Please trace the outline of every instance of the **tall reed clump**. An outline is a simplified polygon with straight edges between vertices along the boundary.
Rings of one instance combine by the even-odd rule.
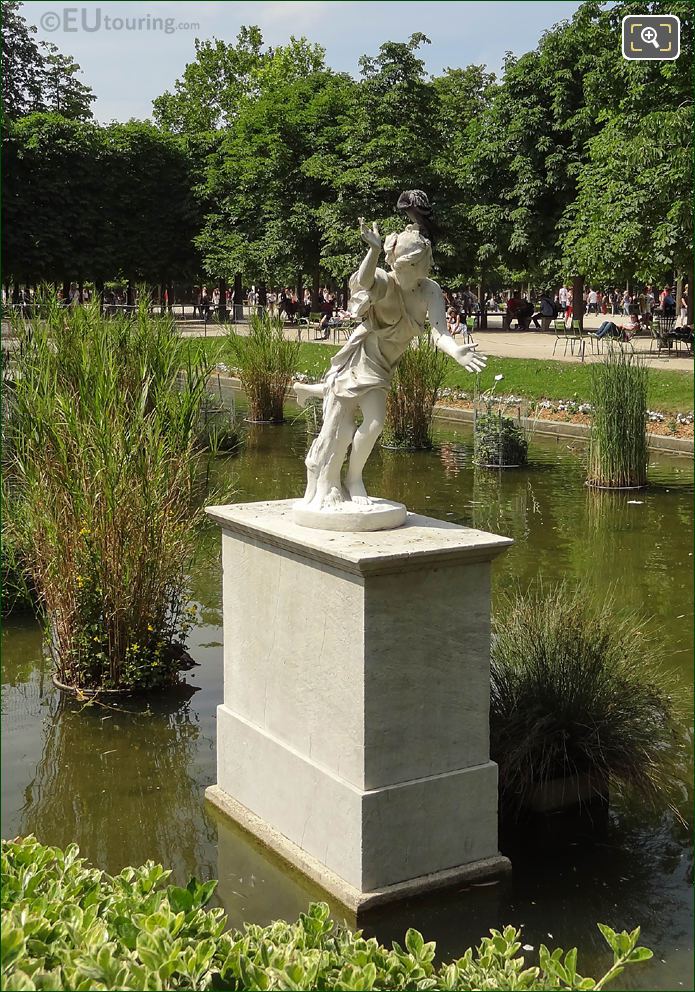
[[[646,485],[648,460],[647,422],[648,370],[640,357],[614,347],[609,349],[604,361],[591,366],[591,394],[592,414],[587,485],[606,488],[634,488]]]
[[[617,792],[633,792],[653,807],[664,807],[682,790],[683,742],[674,687],[658,663],[658,646],[650,639],[644,621],[634,614],[622,614],[612,595],[602,595],[599,600],[590,588],[563,583],[547,589],[539,581],[526,592],[517,591],[506,595],[497,605],[493,618],[491,660],[491,757],[499,765],[500,805],[502,814],[513,821],[530,808],[544,785],[559,780],[567,781],[567,793],[580,788],[580,776],[604,783]]]
[[[386,418],[382,441],[385,446],[406,449],[428,449],[432,447],[432,423],[434,406],[446,375],[446,357],[435,349],[426,339],[422,338],[412,344],[403,355],[394,374],[387,398]]]
[[[232,364],[236,365],[249,406],[249,419],[255,421],[271,421],[281,423],[283,419],[283,407],[286,391],[297,372],[300,346],[299,342],[285,340],[283,319],[265,314],[250,316],[249,335],[241,335],[230,329],[226,337]]]
[[[202,511],[196,481],[197,434],[208,371],[177,333],[170,318],[152,318],[144,305],[133,317],[102,318],[97,306],[63,308],[52,298],[41,309],[45,318],[15,329],[18,336],[8,472],[12,482],[11,528],[49,636],[58,682],[82,689],[146,689],[167,684],[176,677],[191,616],[186,604],[187,579],[195,545],[194,522]]]

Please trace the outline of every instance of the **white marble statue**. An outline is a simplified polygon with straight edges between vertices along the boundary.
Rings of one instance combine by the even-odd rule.
[[[405,507],[368,497],[361,473],[384,426],[387,396],[395,367],[415,336],[424,334],[426,317],[431,325],[433,345],[473,373],[483,370],[487,358],[475,353],[476,344],[459,345],[448,332],[444,298],[439,285],[428,277],[432,262],[431,242],[424,237],[418,224],[409,224],[402,233],[388,235],[383,246],[390,272],[377,266],[382,247],[381,237],[375,223],[371,228],[360,218],[360,234],[370,248],[358,271],[350,278],[350,312],[361,321],[343,348],[333,357],[330,368],[321,384],[295,384],[294,389],[300,406],[312,397],[323,397],[323,425],[306,458],[307,486],[303,500],[295,506],[295,519],[304,525],[339,530],[370,530],[400,525],[405,519]],[[340,474],[349,449],[350,453],[344,483]],[[355,415],[359,407],[363,422],[356,427]],[[401,507],[401,513],[388,513],[388,508]],[[383,516],[383,523],[374,522],[379,513]]]

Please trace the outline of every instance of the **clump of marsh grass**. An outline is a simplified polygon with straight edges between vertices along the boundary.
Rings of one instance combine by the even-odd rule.
[[[547,589],[539,582],[526,591],[509,594],[498,603],[493,619],[491,659],[491,756],[499,765],[500,803],[503,816],[512,821],[519,817],[544,785],[555,780],[588,775],[619,793],[633,793],[656,809],[670,804],[682,787],[682,736],[673,684],[656,661],[657,653],[644,621],[634,614],[621,614],[612,594],[597,601],[589,588],[562,583]]]
[[[477,465],[487,467],[518,467],[526,465],[528,461],[528,440],[522,427],[511,418],[504,416],[500,411],[490,412],[476,416],[474,430],[474,460]]]
[[[382,441],[385,446],[406,449],[428,449],[432,447],[432,423],[434,407],[446,373],[446,357],[435,349],[426,338],[421,338],[412,344],[403,355],[394,374],[390,390],[387,397],[386,418]]]
[[[612,346],[603,361],[591,366],[591,395],[592,413],[587,482],[590,486],[609,488],[631,488],[644,486],[647,482],[648,446],[646,427],[647,420],[648,370],[640,357]]]
[[[497,386],[505,377],[501,374],[497,374],[491,387],[478,398],[476,385],[474,416],[474,461],[477,466],[502,468],[525,466],[528,461],[528,437],[519,423],[504,415],[502,407],[493,412],[493,395]],[[480,400],[484,405],[484,412],[479,412],[478,405]]]
[[[20,344],[16,355],[13,414],[8,423],[10,451],[7,469],[11,482],[11,530],[48,631],[59,682],[84,689],[151,688],[174,680],[192,615],[186,605],[187,578],[195,546],[194,522],[201,512],[196,469],[197,433],[208,370],[178,335],[170,318],[151,318],[144,303],[133,317],[102,318],[97,305],[63,308],[51,296],[41,305],[42,318],[15,328]]]
[[[237,366],[242,384],[249,406],[249,419],[255,421],[271,421],[279,423],[283,421],[283,408],[286,391],[297,373],[300,342],[285,340],[283,319],[265,314],[257,315],[251,315],[248,335],[240,335],[232,329],[227,333],[227,342],[232,364]]]

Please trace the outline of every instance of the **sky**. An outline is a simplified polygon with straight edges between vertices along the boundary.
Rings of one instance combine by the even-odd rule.
[[[219,38],[233,43],[240,25],[258,24],[266,42],[272,45],[285,43],[293,33],[325,46],[330,67],[358,75],[358,58],[363,54],[376,54],[380,45],[387,40],[406,41],[413,32],[423,31],[432,42],[420,50],[429,72],[435,74],[447,67],[481,63],[499,74],[507,50],[519,55],[534,48],[542,32],[561,19],[570,18],[580,3],[561,0],[454,0],[399,0],[395,2],[364,0],[321,0],[274,2],[166,2],[162,0],[105,0],[95,3],[28,0],[21,11],[29,23],[37,26],[37,39],[51,41],[77,61],[83,70],[81,79],[91,87],[97,97],[92,112],[102,122],[150,117],[152,99],[169,89],[194,57],[194,39]],[[141,21],[137,29],[119,23],[119,18]]]

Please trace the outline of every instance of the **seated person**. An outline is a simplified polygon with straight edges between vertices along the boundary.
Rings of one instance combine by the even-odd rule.
[[[608,336],[624,341],[629,341],[632,336],[640,331],[640,326],[639,316],[635,314],[630,316],[629,324],[625,325],[617,325],[612,321],[607,320],[602,323],[596,333],[596,338],[601,339]]]
[[[659,301],[661,312],[664,317],[675,317],[676,303],[670,286],[666,286],[660,295]]]
[[[558,309],[556,305],[546,292],[541,294],[540,300],[539,309],[531,315],[531,319],[536,329],[541,329],[548,332],[550,325],[550,321],[558,316]],[[542,324],[537,321],[540,316]]]
[[[450,306],[447,311],[447,325],[449,332],[453,336],[461,332],[463,328],[462,325],[461,316],[453,306]]]
[[[321,318],[319,324],[319,329],[322,339],[327,340],[330,335],[330,328],[332,321],[335,305],[335,300],[333,296],[329,295],[323,298],[319,305],[319,310],[321,314]]]
[[[528,330],[534,311],[533,305],[524,297],[522,297],[519,302],[515,314],[517,321],[517,330]]]
[[[511,321],[517,316],[517,312],[522,303],[519,292],[515,291],[512,296],[507,302],[505,314],[503,320],[503,327],[509,329],[511,326]]]

